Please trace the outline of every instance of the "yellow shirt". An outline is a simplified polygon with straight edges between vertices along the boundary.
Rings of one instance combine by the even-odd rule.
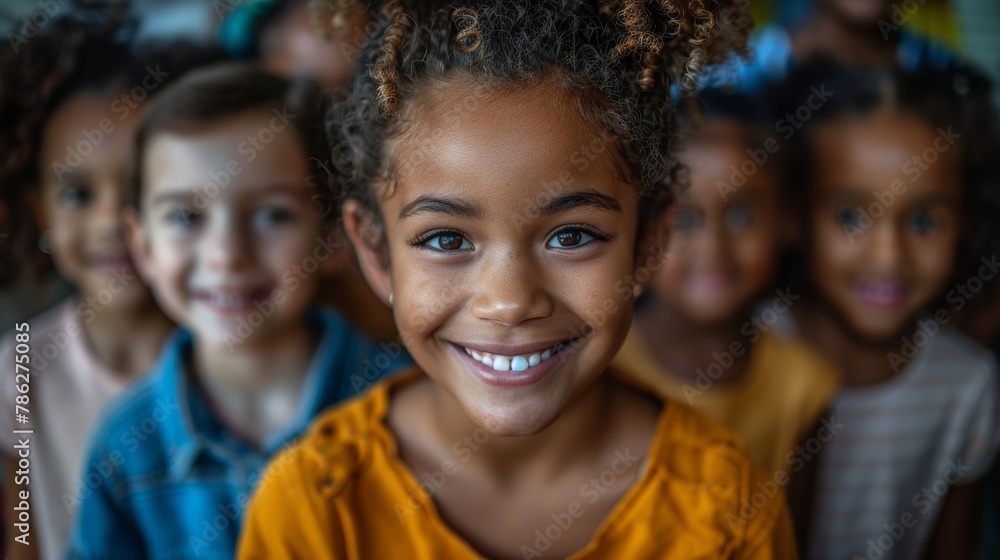
[[[364,395],[321,415],[300,442],[277,457],[270,465],[249,508],[237,557],[243,560],[320,559],[406,559],[410,560],[477,559],[482,557],[440,518],[432,500],[413,500],[413,496],[426,496],[415,477],[398,457],[395,439],[384,423],[393,389],[423,374],[416,372],[380,383]],[[601,525],[588,545],[570,558],[577,559],[797,559],[790,520],[782,492],[751,467],[735,437],[687,407],[671,401],[663,407],[645,471]],[[398,507],[417,502],[417,506],[401,518]]]
[[[664,397],[688,404],[740,437],[753,464],[772,476],[780,470],[792,475],[793,450],[805,434],[811,430],[837,391],[839,382],[835,370],[803,343],[792,340],[784,340],[765,331],[753,345],[742,344],[736,351],[751,351],[750,361],[742,378],[733,382],[715,383],[711,376],[718,377],[720,369],[705,367],[704,376],[694,380],[681,379],[664,368],[652,354],[639,329],[634,325],[613,364],[632,373],[642,382]],[[721,369],[729,362],[723,351],[714,360]]]

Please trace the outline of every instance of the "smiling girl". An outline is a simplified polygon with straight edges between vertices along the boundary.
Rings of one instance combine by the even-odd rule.
[[[796,332],[822,352],[838,370],[843,387],[831,404],[832,417],[842,427],[821,452],[816,507],[810,537],[811,558],[975,558],[982,478],[1000,447],[997,364],[987,350],[952,328],[953,318],[961,308],[946,291],[977,278],[995,252],[996,233],[991,233],[998,206],[995,155],[998,146],[987,81],[970,70],[914,72],[842,69],[827,62],[813,61],[792,77],[788,107],[801,101],[811,85],[823,82],[836,95],[814,115],[806,131],[809,158],[808,201],[805,230],[810,284],[801,302],[782,318],[794,318],[784,329]]]
[[[646,279],[659,260],[643,257],[659,240],[654,220],[669,197],[663,153],[675,128],[666,95],[672,78],[691,84],[702,63],[715,57],[720,35],[741,45],[746,30],[728,28],[739,10],[727,2],[713,12],[684,5],[630,2],[597,8],[578,2],[476,2],[457,8],[448,2],[389,2],[382,7],[375,36],[364,53],[351,95],[329,117],[346,227],[371,287],[391,306],[401,334],[419,369],[322,416],[298,447],[275,460],[250,508],[240,558],[531,558],[535,557],[616,558],[795,558],[790,526],[782,495],[751,496],[765,482],[750,465],[735,437],[679,403],[661,401],[623,372],[608,368],[626,335],[632,315],[632,278]]]

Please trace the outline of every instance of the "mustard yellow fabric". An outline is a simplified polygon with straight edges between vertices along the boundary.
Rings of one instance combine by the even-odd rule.
[[[250,506],[238,554],[241,560],[324,559],[480,559],[480,555],[440,519],[432,500],[421,500],[417,509],[400,518],[397,508],[422,492],[415,477],[397,456],[395,438],[385,425],[390,393],[396,386],[411,382],[422,373],[414,372],[374,386],[368,393],[320,416],[300,442],[272,461]],[[783,493],[768,486],[762,474],[751,468],[736,437],[684,405],[670,402],[664,406],[643,475],[603,523],[589,544],[571,559],[760,559],[796,559],[797,555]]]
[[[794,459],[789,455],[807,432],[811,430],[838,390],[839,379],[833,367],[801,342],[781,338],[764,331],[755,343],[741,343],[742,351],[752,353],[744,377],[734,382],[718,383],[711,378],[729,361],[721,350],[713,360],[719,367],[702,369],[705,375],[695,380],[683,379],[670,372],[656,360],[638,328],[634,325],[613,364],[632,373],[639,380],[663,397],[688,404],[722,426],[731,430],[742,440],[753,465],[772,476],[780,470],[792,475]]]

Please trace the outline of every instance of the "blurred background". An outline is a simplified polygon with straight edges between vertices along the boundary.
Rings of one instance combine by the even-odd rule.
[[[902,10],[910,11],[911,6],[919,8],[906,17],[904,26],[944,44],[975,62],[996,80],[1000,77],[1000,3],[995,0],[900,0],[894,3]],[[135,0],[134,6],[143,19],[142,38],[187,38],[198,41],[214,42],[219,21],[234,9],[247,4],[250,0]],[[813,5],[812,0],[750,0],[750,7],[758,26],[771,23],[790,27],[808,18]],[[5,0],[0,7],[0,24],[6,36],[11,29],[40,8],[40,0]],[[856,0],[861,4],[880,0]]]

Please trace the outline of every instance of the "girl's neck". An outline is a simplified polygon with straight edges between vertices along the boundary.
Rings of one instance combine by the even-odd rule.
[[[174,326],[151,297],[141,304],[133,305],[111,305],[99,308],[89,308],[82,311],[77,310],[84,343],[97,361],[125,380],[134,379],[149,370],[155,362],[164,340]],[[86,305],[86,299],[81,296],[79,305]]]
[[[673,375],[684,380],[696,380],[711,364],[718,363],[714,356],[729,353],[733,361],[713,381],[723,384],[741,379],[746,372],[750,355],[745,336],[739,330],[750,314],[740,314],[736,319],[713,325],[700,325],[687,320],[672,306],[658,297],[654,291],[649,302],[635,313],[639,334],[657,362]],[[739,344],[739,355],[732,351],[735,344]]]
[[[877,25],[867,26],[860,28],[851,27],[838,20],[836,16],[819,7],[809,24],[793,34],[793,47],[797,60],[802,60],[813,54],[822,53],[833,56],[843,63],[855,65],[862,64],[869,65],[890,66],[895,65],[898,57],[898,33],[885,37]]]
[[[864,340],[851,333],[828,305],[812,297],[803,301],[792,309],[796,324],[803,337],[813,345],[828,361],[836,366],[843,387],[864,387],[877,385],[894,377],[898,373],[889,359],[889,353],[900,350],[895,343],[876,343]]]

